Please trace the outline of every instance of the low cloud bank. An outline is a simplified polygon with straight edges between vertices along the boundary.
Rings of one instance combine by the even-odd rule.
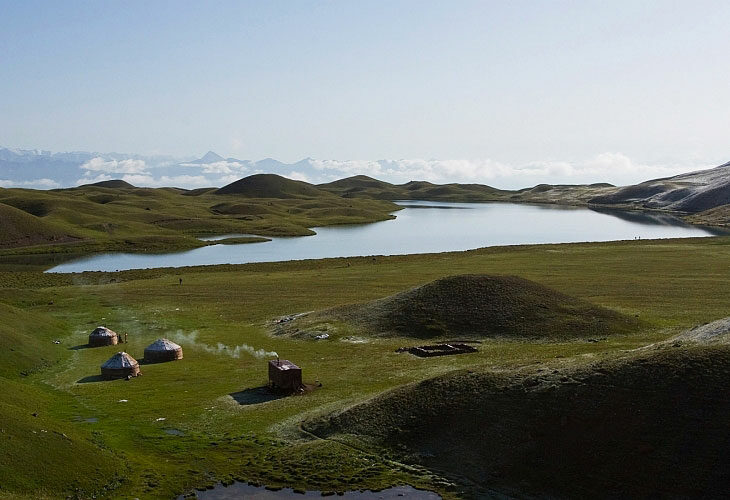
[[[0,179],[0,187],[5,188],[20,188],[43,189],[53,189],[61,187],[60,183],[52,179],[43,178],[41,179],[36,179],[24,181],[17,181]]]
[[[83,173],[77,184],[86,184],[112,179],[122,179],[136,186],[147,187],[177,187],[189,189],[204,187],[219,187],[256,173],[274,173],[293,179],[318,184],[360,174],[398,184],[416,179],[436,183],[479,183],[507,189],[519,189],[542,183],[555,184],[577,184],[607,182],[617,185],[625,185],[710,167],[711,165],[676,164],[670,165],[653,165],[635,161],[622,153],[606,152],[585,160],[575,161],[536,161],[523,164],[511,164],[490,159],[450,159],[321,160],[308,158],[292,165],[264,160],[258,162],[232,159],[203,163],[199,160],[176,164],[152,165],[140,159],[112,160],[96,157],[79,166]],[[50,178],[33,181],[40,188],[57,187]]]
[[[221,161],[205,164],[195,163],[182,163],[178,165],[182,167],[201,169],[204,174],[222,174],[229,175],[238,173],[239,174],[245,173],[250,168],[242,162]]]
[[[101,157],[95,157],[81,165],[80,169],[93,172],[118,173],[140,173],[145,172],[147,168],[145,160],[130,159],[122,160],[107,160]]]
[[[700,166],[674,165],[665,166],[651,165],[635,162],[622,153],[602,153],[588,160],[575,162],[561,161],[538,161],[520,165],[512,165],[489,159],[437,160],[411,159],[370,161],[348,160],[311,160],[312,166],[317,170],[335,176],[364,174],[383,180],[400,183],[412,180],[424,180],[436,183],[464,182],[481,183],[507,188],[521,188],[540,183],[585,183],[610,182],[618,185],[631,184],[658,177],[670,176],[704,167]]]

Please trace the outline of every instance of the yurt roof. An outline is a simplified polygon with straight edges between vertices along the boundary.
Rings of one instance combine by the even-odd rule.
[[[94,329],[91,335],[98,336],[116,336],[117,334],[113,331],[103,326],[99,326],[95,329]]]
[[[176,351],[181,348],[181,346],[165,338],[162,338],[157,340],[144,349],[146,350],[155,351]]]
[[[102,368],[113,369],[127,368],[131,368],[138,365],[138,362],[128,354],[125,352],[119,352],[115,354],[101,366]]]

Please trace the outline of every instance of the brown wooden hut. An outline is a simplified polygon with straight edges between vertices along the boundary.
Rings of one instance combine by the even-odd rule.
[[[144,358],[145,362],[161,362],[178,360],[183,358],[183,352],[181,346],[165,338],[161,338],[151,344],[144,349]]]
[[[269,385],[274,389],[289,392],[297,391],[303,387],[302,378],[302,370],[298,366],[287,360],[278,360],[270,360],[268,365]]]
[[[100,326],[95,329],[92,332],[89,336],[89,342],[88,342],[91,347],[95,347],[111,345],[116,345],[119,341],[119,335],[115,332],[103,326]]]
[[[139,365],[137,361],[125,352],[118,352],[103,364],[101,366],[101,374],[106,379],[125,378],[129,376],[137,376],[139,373]]]

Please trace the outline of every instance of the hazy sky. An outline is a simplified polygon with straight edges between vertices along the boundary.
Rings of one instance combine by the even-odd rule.
[[[408,159],[475,160],[516,166],[544,162],[591,164],[613,154],[636,166],[708,166],[730,160],[730,2],[616,1],[361,1],[96,1],[0,1],[0,146],[26,148],[199,155],[211,149],[225,156],[256,159],[270,157],[290,162],[305,157],[344,160]]]

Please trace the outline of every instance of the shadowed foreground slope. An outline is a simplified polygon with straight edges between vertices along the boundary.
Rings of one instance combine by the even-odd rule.
[[[286,328],[302,331],[307,327],[316,328],[317,324],[329,321],[344,322],[372,335],[429,338],[439,337],[490,338],[494,337],[544,339],[582,338],[630,332],[638,328],[639,320],[561,293],[534,282],[514,276],[470,275],[458,275],[443,278],[403,292],[367,303],[343,306],[311,314],[288,324]]]
[[[635,352],[618,359],[606,360],[577,368],[555,370],[544,368],[527,375],[460,371],[394,390],[339,413],[306,422],[304,428],[322,437],[349,436],[377,446],[384,446],[403,458],[473,481],[481,487],[514,493],[582,497],[716,497],[730,491],[730,425],[730,398],[726,389],[730,372],[730,346],[664,347]]]

